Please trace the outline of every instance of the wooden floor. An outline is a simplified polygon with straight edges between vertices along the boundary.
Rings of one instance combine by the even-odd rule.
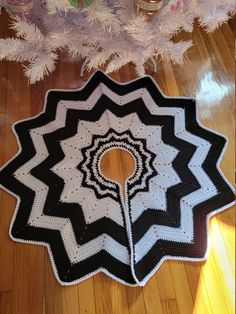
[[[170,314],[188,314],[195,313],[200,314],[217,313],[221,314],[234,313],[234,282],[235,270],[234,229],[235,215],[233,207],[213,217],[210,223],[210,253],[207,262],[196,262],[166,261],[144,288],[130,288],[120,284],[102,274],[98,274],[80,284],[69,287],[60,287],[54,277],[46,248],[37,246],[16,243],[10,240],[8,233],[9,225],[16,203],[15,199],[5,192],[0,191],[0,314],[76,314],[80,313],[119,314]],[[232,183],[234,179],[235,151],[234,90],[234,57],[233,22],[210,34],[203,33],[196,25],[193,34],[182,35],[183,38],[192,38],[195,44],[188,52],[186,64],[182,67],[166,63],[158,63],[158,72],[153,76],[165,94],[175,96],[190,96],[197,97],[200,111],[200,118],[204,125],[225,134],[229,140],[229,144],[221,164],[221,168]],[[74,64],[62,57],[54,73],[43,81],[30,87],[22,72],[22,66],[13,62],[0,62],[0,161],[1,165],[17,152],[17,143],[10,126],[16,121],[35,115],[42,110],[45,92],[52,88],[79,88],[84,82],[80,77],[80,63]],[[123,68],[111,77],[123,83],[135,77],[133,65]],[[10,34],[5,16],[0,16],[0,37],[5,37]],[[119,164],[119,155],[109,157],[111,164],[115,159]]]

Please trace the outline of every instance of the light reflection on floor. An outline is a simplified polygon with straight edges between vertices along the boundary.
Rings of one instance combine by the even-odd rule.
[[[216,79],[215,75],[211,72],[210,71],[208,72],[203,74],[203,75],[200,81],[200,86],[196,94],[196,98],[199,104],[201,112],[201,116],[204,118],[211,118],[212,114],[213,107],[219,106],[224,98],[230,95],[234,90],[234,83],[229,81],[224,83],[223,79],[220,81]]]
[[[234,267],[235,237],[235,227],[225,224],[213,217],[210,223],[210,250],[208,258],[204,265],[202,266],[194,307],[194,313],[198,314],[207,313],[221,314],[224,313],[234,313],[235,295],[235,284],[234,275],[235,271]],[[213,308],[209,309],[209,303],[208,298],[212,300]],[[234,256],[229,257],[229,253]],[[226,239],[228,243],[225,243]]]

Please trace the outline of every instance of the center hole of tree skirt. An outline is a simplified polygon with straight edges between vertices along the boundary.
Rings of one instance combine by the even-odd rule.
[[[123,199],[125,196],[125,183],[130,176],[132,175],[135,170],[135,162],[134,158],[131,153],[123,149],[117,148],[113,148],[115,149],[111,149],[104,153],[100,162],[100,169],[103,176],[107,179],[119,183],[122,189],[122,193]]]

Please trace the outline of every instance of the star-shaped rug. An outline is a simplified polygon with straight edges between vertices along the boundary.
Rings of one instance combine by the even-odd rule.
[[[17,205],[10,229],[11,238],[20,242],[38,244],[47,246],[56,278],[63,285],[75,284],[101,271],[120,282],[129,285],[144,285],[166,259],[198,261],[206,258],[208,247],[208,228],[209,218],[214,214],[225,209],[234,203],[234,194],[231,186],[220,170],[219,165],[227,140],[221,135],[202,126],[198,121],[195,100],[188,98],[176,98],[164,96],[155,83],[150,77],[143,77],[125,84],[119,84],[98,71],[90,79],[81,90],[52,90],[47,93],[44,110],[38,116],[14,124],[14,130],[18,141],[19,151],[8,163],[1,168],[0,181],[3,188],[17,198]],[[134,161],[134,171],[126,180],[123,193],[119,183],[106,177],[101,170],[101,161],[105,153],[113,149],[121,149],[129,153]]]

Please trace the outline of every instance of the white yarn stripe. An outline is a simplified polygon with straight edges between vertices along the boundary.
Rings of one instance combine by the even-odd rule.
[[[70,229],[69,225],[66,225],[63,230],[62,236],[65,247],[67,250],[70,249],[70,251],[67,251],[68,256],[73,256],[72,263],[77,263],[86,259],[98,253],[102,250],[104,250],[112,256],[124,264],[129,265],[130,263],[129,256],[127,248],[120,244],[111,237],[106,234],[101,235],[94,239],[82,245],[78,246],[76,241],[74,237],[72,239],[71,236]]]
[[[63,172],[59,172],[60,177],[67,181],[64,188],[60,198],[61,201],[67,203],[79,203],[82,208],[84,217],[87,224],[92,223],[104,217],[108,217],[122,227],[124,225],[122,216],[121,211],[121,206],[118,202],[113,199],[109,197],[104,197],[98,200],[94,192],[91,188],[84,187],[81,185],[83,176],[81,172],[77,171],[79,175],[75,177],[75,169],[69,170]],[[68,180],[68,177],[73,177],[73,180]]]

